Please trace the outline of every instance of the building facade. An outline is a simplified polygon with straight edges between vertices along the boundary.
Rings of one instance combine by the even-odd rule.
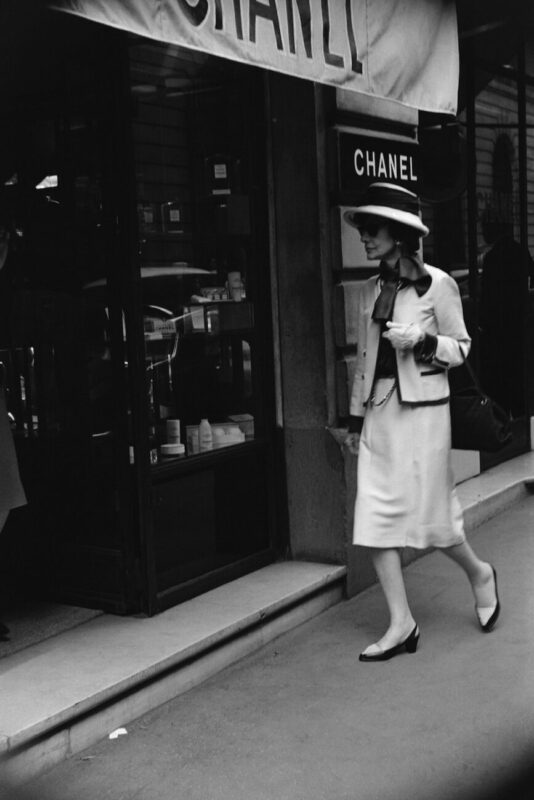
[[[341,446],[356,345],[355,305],[360,283],[375,270],[342,215],[372,179],[393,180],[421,192],[432,237],[425,244],[425,260],[450,271],[460,282],[480,370],[517,391],[497,397],[514,414],[514,444],[502,459],[529,449],[533,393],[529,347],[530,297],[528,280],[530,148],[527,120],[532,111],[525,43],[508,33],[506,61],[491,65],[483,82],[475,69],[476,51],[464,46],[461,101],[457,116],[442,98],[433,106],[423,92],[410,102],[398,100],[391,65],[380,78],[365,73],[365,52],[358,46],[357,3],[346,5],[340,18],[322,13],[320,31],[306,27],[306,16],[279,17],[276,3],[262,4],[233,4],[232,29],[250,51],[263,24],[291,62],[299,42],[318,74],[292,74],[245,51],[238,59],[199,40],[210,13],[215,33],[230,25],[226,4],[179,4],[195,35],[185,46],[163,32],[173,19],[148,18],[149,3],[135,3],[134,25],[116,17],[103,24],[52,9],[33,10],[31,27],[20,3],[4,7],[1,143],[3,203],[14,232],[14,245],[2,274],[0,359],[5,365],[10,413],[29,505],[11,513],[2,543],[2,569],[29,592],[120,613],[154,613],[278,559],[303,559],[347,564],[349,594],[373,580],[370,568],[350,541],[356,462]],[[522,327],[510,344],[502,341],[512,324],[488,311],[489,327],[480,326],[482,297],[502,297],[503,287],[486,288],[491,241],[481,240],[485,224],[501,221],[517,244],[517,279],[508,259],[500,271]],[[459,479],[492,465],[487,455],[456,455]],[[366,37],[380,54],[387,25],[383,14]],[[107,13],[116,6],[93,2],[82,6]],[[417,11],[437,5],[417,0]]]

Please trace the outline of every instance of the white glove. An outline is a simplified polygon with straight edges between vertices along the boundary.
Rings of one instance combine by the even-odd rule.
[[[387,322],[386,324],[389,330],[383,333],[384,338],[389,339],[393,347],[397,350],[404,351],[413,349],[417,343],[423,340],[424,336],[424,332],[418,324],[412,322],[408,325],[392,322]]]

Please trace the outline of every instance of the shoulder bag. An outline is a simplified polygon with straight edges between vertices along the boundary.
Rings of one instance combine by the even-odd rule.
[[[509,414],[487,395],[483,391],[471,366],[467,360],[464,363],[472,382],[471,385],[456,389],[451,389],[450,404],[452,443],[452,447],[456,449],[496,452],[506,446],[512,440],[511,418]]]

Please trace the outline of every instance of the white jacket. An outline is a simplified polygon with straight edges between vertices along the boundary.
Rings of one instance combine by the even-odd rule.
[[[470,350],[471,340],[465,327],[460,296],[456,282],[443,270],[424,264],[432,279],[429,290],[420,298],[413,286],[403,288],[397,293],[392,321],[405,324],[418,323],[425,333],[437,335],[437,348],[431,364],[416,361],[413,351],[396,352],[399,398],[402,403],[413,405],[428,405],[446,402],[449,397],[448,368],[460,365]],[[361,289],[359,303],[358,334],[356,368],[350,403],[350,415],[363,416],[372,388],[376,364],[381,327],[371,316],[375,302],[380,292],[380,281],[376,276],[365,282]]]

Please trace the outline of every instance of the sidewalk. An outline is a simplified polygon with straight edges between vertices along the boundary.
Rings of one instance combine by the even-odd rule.
[[[383,599],[377,586],[332,608],[183,695],[127,726],[128,734],[114,741],[107,738],[28,785],[33,797],[60,800],[125,800],[330,800],[488,800],[526,800],[532,796],[533,779],[521,795],[501,787],[519,767],[531,766],[534,747],[534,593],[531,586],[534,566],[534,495],[530,495],[478,528],[470,538],[475,548],[497,566],[503,611],[496,629],[487,636],[478,629],[470,589],[461,571],[438,552],[413,562],[406,570],[407,589],[422,633],[419,650],[380,664],[359,664],[358,653],[383,630],[385,614]]]
[[[280,648],[271,644],[256,657],[271,662],[277,676],[276,691],[282,691],[284,679],[309,706],[312,719],[325,713],[316,699],[324,696],[335,701],[335,716],[325,720],[325,738],[347,700],[347,713],[358,713],[373,699],[366,718],[345,721],[357,739],[346,747],[361,746],[377,722],[374,699],[385,691],[384,674],[394,681],[384,698],[402,746],[404,729],[413,736],[424,717],[425,751],[445,724],[452,726],[445,742],[453,753],[458,730],[442,699],[458,711],[468,697],[478,718],[469,722],[462,716],[462,731],[474,737],[469,748],[483,747],[491,728],[489,717],[511,698],[501,691],[513,675],[513,691],[525,690],[525,704],[532,693],[524,679],[531,661],[534,638],[527,612],[531,575],[534,567],[532,501],[524,481],[534,481],[534,454],[527,454],[460,485],[459,492],[469,530],[509,505],[510,531],[502,532],[498,516],[475,530],[470,538],[484,556],[496,562],[507,605],[520,611],[513,623],[504,625],[492,636],[477,635],[469,590],[448,560],[435,553],[412,563],[405,572],[422,632],[422,651],[414,658],[396,659],[388,665],[357,665],[357,653],[381,631],[384,613],[380,592],[374,588],[330,610],[284,637],[288,662],[283,675],[277,672],[283,662],[271,655]],[[0,661],[1,710],[0,719],[0,750],[9,755],[9,768],[18,777],[30,777],[95,743],[111,731],[184,692],[341,600],[344,569],[339,566],[295,563],[274,565],[148,620],[103,616]],[[416,682],[404,685],[405,701],[396,698],[398,676],[410,677],[414,668],[420,669]],[[431,689],[427,701],[439,707],[426,718],[421,698]],[[509,762],[511,732],[502,751]],[[314,700],[307,692],[312,685],[318,694]],[[476,705],[476,697],[486,698],[481,708]],[[466,677],[472,682],[459,691]],[[389,725],[380,735],[390,737]]]

